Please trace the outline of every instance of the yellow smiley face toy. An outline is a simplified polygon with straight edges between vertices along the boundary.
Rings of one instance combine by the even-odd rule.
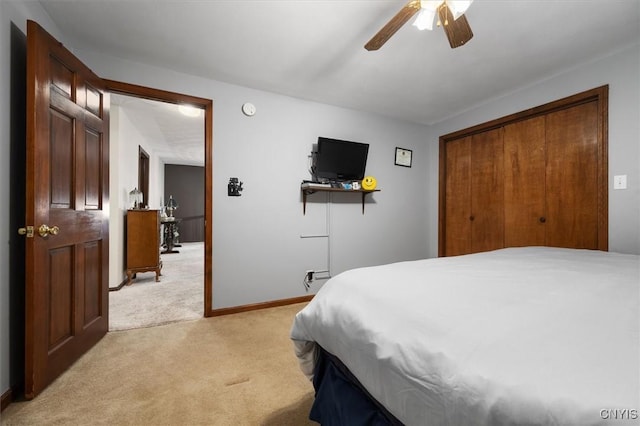
[[[377,183],[376,179],[372,176],[366,176],[362,181],[361,187],[365,190],[374,190],[376,187]]]

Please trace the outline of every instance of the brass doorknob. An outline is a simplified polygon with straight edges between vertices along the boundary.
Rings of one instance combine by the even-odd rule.
[[[49,227],[48,225],[44,224],[38,228],[38,232],[41,237],[46,237],[50,234],[53,235],[57,235],[59,232],[59,227],[57,226]]]

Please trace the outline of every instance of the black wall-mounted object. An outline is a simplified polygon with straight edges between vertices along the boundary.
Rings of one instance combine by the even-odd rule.
[[[243,189],[242,184],[243,186],[243,182],[240,182],[238,178],[233,177],[229,179],[228,188],[228,196],[241,196],[241,193],[240,193]]]
[[[346,181],[361,180],[364,178],[368,154],[369,144],[335,139],[319,137],[317,146],[318,150],[315,156],[315,174],[314,179],[318,181]]]

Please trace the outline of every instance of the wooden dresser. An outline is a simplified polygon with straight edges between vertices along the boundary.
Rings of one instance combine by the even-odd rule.
[[[154,271],[156,275],[156,282],[161,274],[162,263],[160,259],[160,217],[159,210],[128,210],[127,215],[127,271],[127,285],[130,285],[133,277],[137,273]]]

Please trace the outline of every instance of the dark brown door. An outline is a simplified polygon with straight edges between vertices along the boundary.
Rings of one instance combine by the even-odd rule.
[[[104,83],[58,42],[34,22],[29,21],[27,36],[27,195],[26,224],[36,228],[33,237],[26,239],[26,303],[25,396],[32,399],[101,338],[108,331],[108,161],[109,155],[108,132],[108,97],[104,91]]]
[[[504,126],[505,192],[505,247],[534,246],[543,246],[546,242],[546,203],[545,186],[546,182],[545,173],[546,168],[545,141],[545,116],[537,117],[520,121]]]
[[[143,197],[142,206],[147,207],[149,206],[149,189],[150,161],[150,157],[148,153],[139,145],[138,177],[138,187],[142,193]]]

